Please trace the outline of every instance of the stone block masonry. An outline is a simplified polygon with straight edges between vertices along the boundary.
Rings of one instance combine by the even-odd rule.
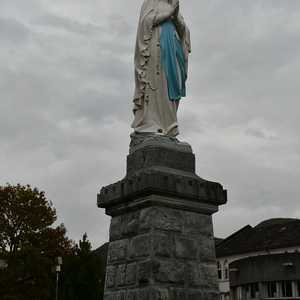
[[[166,300],[179,299],[216,299],[212,297],[217,294],[217,274],[214,247],[212,220],[212,216],[170,208],[155,206],[114,217],[111,222],[110,233],[110,240],[106,280],[105,299],[141,299],[162,299]],[[126,230],[134,220],[135,230]],[[202,298],[197,298],[200,294]]]
[[[212,220],[212,214],[217,211],[219,205],[226,203],[226,193],[220,184],[206,181],[195,174],[194,156],[189,146],[170,138],[153,136],[138,136],[138,139],[133,139],[127,162],[127,176],[121,181],[108,187],[103,188],[98,196],[98,206],[106,208],[106,213],[112,216],[110,230],[110,240],[106,273],[105,300],[218,300],[217,273]]]

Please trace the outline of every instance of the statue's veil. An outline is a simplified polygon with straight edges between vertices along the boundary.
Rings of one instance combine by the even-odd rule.
[[[148,61],[151,54],[150,51],[150,43],[153,33],[154,24],[156,24],[158,18],[162,15],[169,15],[172,10],[172,7],[175,7],[179,0],[145,0],[142,5],[139,22],[137,33],[136,45],[135,54],[135,75],[136,85],[134,99],[135,106],[134,107],[134,111],[138,110],[142,103],[146,85],[151,83],[146,79],[148,70]],[[182,18],[180,14],[179,13],[179,17]],[[188,51],[184,51],[187,53]]]

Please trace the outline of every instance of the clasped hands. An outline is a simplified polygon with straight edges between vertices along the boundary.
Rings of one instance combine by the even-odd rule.
[[[173,20],[175,23],[178,17],[180,7],[179,6],[179,0],[169,0],[168,3],[163,2],[161,3],[165,5],[160,8],[162,9],[160,13],[156,16],[156,18],[154,22],[154,26],[158,26],[164,22],[168,20]]]

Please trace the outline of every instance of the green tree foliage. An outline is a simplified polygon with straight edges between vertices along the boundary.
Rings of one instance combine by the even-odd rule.
[[[66,258],[65,262],[64,262],[60,288],[60,299],[69,300],[101,300],[103,293],[105,270],[105,263],[102,257],[94,253],[91,249],[91,244],[88,239],[86,232],[83,237],[75,247],[75,255],[72,255]]]
[[[87,256],[91,254],[91,250],[92,248],[91,244],[88,239],[87,233],[84,233],[83,238],[83,239],[79,241],[79,247],[77,251],[77,255],[82,256]]]
[[[55,275],[52,271],[56,257],[70,255],[73,250],[73,243],[66,236],[66,228],[62,225],[55,228],[51,227],[56,220],[56,212],[51,202],[46,199],[45,193],[29,186],[15,185],[17,186],[7,185],[0,188],[0,256],[7,262],[8,267],[0,272],[0,299],[19,300],[44,300],[53,299],[53,295],[55,280]]]
[[[28,246],[36,236],[40,234],[56,221],[56,211],[47,200],[44,193],[32,188],[29,186],[23,186],[19,185],[15,186],[8,185],[0,188],[0,224],[1,250],[10,254],[16,253],[19,250]]]

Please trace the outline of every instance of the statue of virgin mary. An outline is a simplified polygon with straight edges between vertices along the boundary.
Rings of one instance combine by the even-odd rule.
[[[190,38],[189,30],[180,12],[179,5],[179,0],[145,0],[142,6],[141,11],[138,28],[135,52],[135,79],[134,110],[134,120],[132,126],[137,133],[155,133],[174,137],[179,135],[177,119],[177,112],[179,104],[181,98],[186,96],[186,86],[188,63],[188,56],[191,51]]]

